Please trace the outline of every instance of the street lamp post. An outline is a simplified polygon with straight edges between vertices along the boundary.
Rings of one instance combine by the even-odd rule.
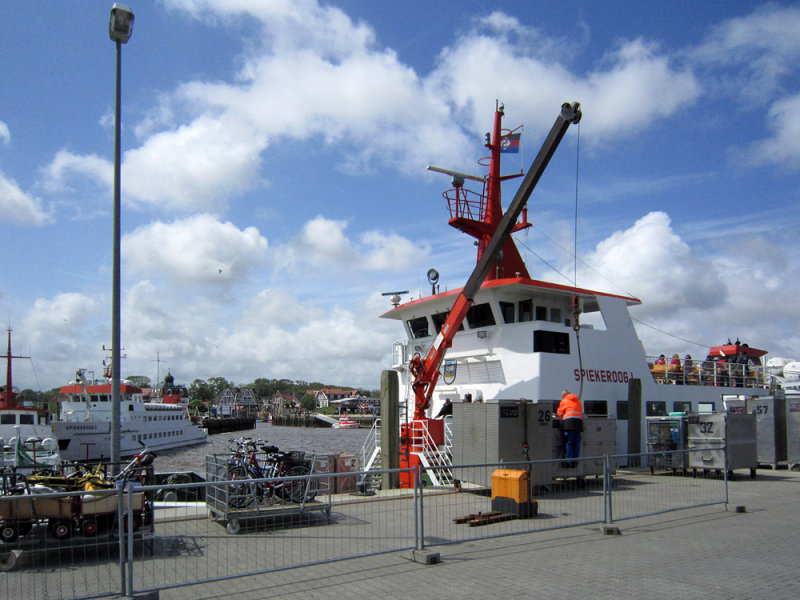
[[[129,6],[114,2],[110,13],[109,34],[116,47],[116,87],[115,110],[115,143],[114,148],[113,219],[112,316],[112,390],[111,439],[111,454],[112,472],[116,474],[119,470],[120,456],[120,357],[121,353],[120,340],[120,315],[121,311],[120,274],[120,148],[121,76],[121,44],[127,43],[132,33],[134,16]]]

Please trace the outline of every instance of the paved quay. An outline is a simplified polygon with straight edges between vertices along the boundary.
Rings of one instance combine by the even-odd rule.
[[[280,599],[380,598],[389,595],[422,599],[531,598],[614,598],[683,599],[768,598],[772,600],[800,598],[800,473],[787,470],[759,470],[757,479],[740,476],[730,483],[728,507],[712,506],[617,522],[621,535],[603,535],[596,526],[558,530],[430,547],[441,556],[440,564],[424,565],[409,560],[403,551],[242,578],[159,591],[161,600]]]

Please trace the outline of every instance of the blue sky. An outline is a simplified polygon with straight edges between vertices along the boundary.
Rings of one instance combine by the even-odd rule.
[[[528,204],[533,227],[517,239],[533,276],[565,283],[575,277],[573,250],[577,196],[577,285],[642,298],[634,313],[646,351],[704,354],[704,346],[739,337],[776,355],[798,358],[798,172],[800,168],[800,4],[737,2],[444,2],[164,0],[130,5],[136,16],[133,37],[123,48],[122,226],[123,374],[156,377],[156,353],[180,381],[220,375],[240,384],[270,376],[377,388],[381,370],[390,366],[391,341],[403,337],[396,323],[376,318],[390,306],[380,292],[398,289],[426,292],[425,271],[438,268],[443,289],[462,286],[474,263],[473,240],[446,226],[445,176],[426,172],[427,163],[483,175],[477,160],[498,99],[506,106],[505,127],[524,125],[522,156],[505,162],[506,172],[528,167],[564,101],[581,101],[584,115],[580,128],[571,128]],[[106,30],[111,3],[6,3],[0,25],[0,235],[0,315],[14,330],[14,352],[32,355],[15,368],[15,386],[46,390],[66,382],[78,367],[99,370],[110,335],[114,48]],[[507,199],[517,190],[513,180],[503,190]]]

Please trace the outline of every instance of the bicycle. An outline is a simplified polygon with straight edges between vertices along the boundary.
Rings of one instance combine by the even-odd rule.
[[[316,480],[307,477],[311,474],[310,461],[306,460],[303,452],[283,452],[276,446],[249,438],[229,439],[231,454],[228,465],[228,479],[236,482],[231,485],[229,492],[229,504],[234,508],[244,508],[256,502],[276,498],[298,502],[309,501],[315,498],[317,491]],[[258,457],[258,449],[265,455],[261,462]]]

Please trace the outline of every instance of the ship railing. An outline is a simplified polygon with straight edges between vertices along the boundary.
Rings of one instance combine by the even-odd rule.
[[[420,420],[418,421],[413,421],[413,425],[409,429],[411,435],[410,442],[411,446],[421,448],[420,454],[426,467],[437,467],[432,471],[427,471],[434,485],[450,485],[453,481],[453,477],[449,467],[452,466],[452,459],[445,447],[439,447],[430,432],[427,420]]]
[[[370,471],[374,469],[380,468],[381,464],[380,458],[381,440],[381,419],[375,419],[371,428],[364,442],[360,451],[360,463],[363,467],[365,471]]]
[[[392,351],[392,363],[393,367],[398,367],[404,365],[408,360],[408,344],[406,340],[397,340],[393,342]]]
[[[477,221],[483,221],[485,213],[486,203],[485,195],[460,187],[456,187],[444,191],[443,196],[447,201],[451,219],[465,219]]]
[[[657,356],[647,356],[651,374],[656,383],[689,385],[760,388],[767,386],[769,378],[763,366],[749,365],[708,360],[681,359],[680,364],[669,364],[669,358],[667,364],[656,364]]]

